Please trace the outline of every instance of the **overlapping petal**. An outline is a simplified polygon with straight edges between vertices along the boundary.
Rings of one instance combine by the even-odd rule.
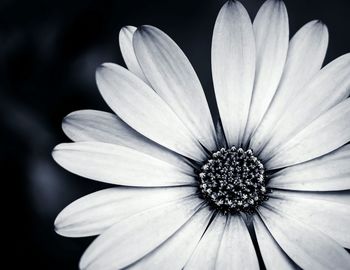
[[[258,212],[274,238],[291,259],[303,269],[308,270],[318,269],[322,270],[335,269],[345,269],[350,263],[350,255],[335,241],[331,238],[316,229],[309,226],[295,219],[288,216],[284,213],[275,209],[270,209],[263,207],[261,207]]]
[[[236,1],[229,1],[224,5],[220,11],[215,24],[212,43],[212,73],[216,99],[224,131],[227,141],[230,146],[234,145],[240,146],[242,142],[247,121],[253,88],[256,58],[255,55],[255,45],[253,27],[251,21],[247,12],[240,2]]]
[[[266,269],[271,270],[278,270],[282,269],[287,270],[293,270],[296,268],[293,263],[288,257],[275,240],[269,231],[263,223],[258,215],[254,215],[253,220],[254,227],[259,247],[260,252],[264,262]]]
[[[153,251],[126,269],[141,269],[139,270],[148,269],[182,269],[193,252],[205,231],[212,215],[214,213],[206,207],[197,212],[192,218],[171,237]]]
[[[217,257],[218,249],[220,245],[225,228],[227,219],[225,215],[218,214],[213,220],[204,234],[200,241],[189,260],[183,269],[186,270],[199,269],[208,270],[215,269],[215,266]]]
[[[55,147],[52,154],[56,162],[69,171],[79,175],[90,179],[113,184],[129,186],[140,186],[144,187],[157,186],[169,186],[190,185],[194,183],[194,176],[176,166],[142,153],[126,147],[110,144],[95,142],[79,142],[75,143],[64,143]]]
[[[348,229],[350,226],[350,206],[348,205],[329,201],[306,198],[296,198],[285,196],[284,197],[282,192],[278,197],[274,194],[274,198],[270,198],[266,204],[275,208],[287,215],[294,217],[311,227],[317,228],[318,229],[335,240],[344,247],[350,248],[350,237]]]
[[[339,149],[325,156],[303,163],[288,167],[277,172],[271,176],[268,185],[273,188],[294,190],[317,191],[322,191],[343,190],[350,189],[350,145],[345,145]]]
[[[316,200],[329,201],[347,205],[350,205],[350,190],[341,191],[323,192],[314,192],[296,191],[282,190],[274,189],[272,194],[270,194],[270,196],[275,197],[286,197],[298,200],[299,199],[303,200],[304,199],[311,199]]]
[[[283,143],[291,138],[323,113],[341,102],[349,96],[350,92],[350,54],[346,54],[333,61],[318,72],[305,87],[294,93],[293,97],[288,103],[288,110],[283,114],[278,115],[279,118],[278,123],[273,131],[273,135],[261,154],[267,157],[273,155]]]
[[[149,83],[148,82],[137,60],[133,46],[133,37],[135,32],[137,28],[133,26],[125,26],[120,30],[119,35],[119,44],[122,55],[125,63],[128,69],[137,76],[141,79],[147,83]]]
[[[202,201],[196,197],[192,196],[151,209],[132,216],[117,223],[98,237],[89,247],[85,252],[80,262],[80,268],[85,270],[96,269],[102,269],[106,270],[119,269],[123,268],[135,262],[153,250],[171,236],[199,210]]]
[[[211,115],[203,89],[197,76],[191,64],[185,55],[172,39],[160,30],[152,26],[143,26],[138,29],[134,35],[133,43],[137,59],[145,75],[151,86],[158,94],[169,106],[184,124],[205,148],[213,152],[217,147],[216,138],[216,134]]]
[[[326,52],[328,44],[328,32],[326,26],[322,23],[318,21],[312,21],[301,28],[292,38],[289,45],[287,59],[284,68],[283,74],[277,91],[269,107],[260,124],[254,133],[251,139],[250,146],[255,152],[260,154],[263,159],[267,158],[268,149],[262,152],[274,135],[274,131],[278,128],[280,116],[286,113],[294,113],[289,110],[289,105],[297,93],[303,90],[305,86],[321,68]]]
[[[190,173],[193,169],[188,165],[183,157],[168,149],[156,143],[145,137],[133,129],[120,119],[117,115],[106,112],[91,110],[80,110],[69,114],[64,119],[62,125],[63,130],[68,137],[74,141],[78,142],[91,141],[101,142],[125,146],[160,159],[171,164],[175,164]]]
[[[283,1],[267,0],[259,10],[254,20],[253,26],[256,46],[256,66],[254,87],[244,139],[244,145],[247,145],[251,135],[262,119],[269,106],[276,91],[281,78],[287,55],[289,40],[289,28],[287,11]]]
[[[271,169],[280,168],[304,162],[321,156],[329,153],[337,149],[350,141],[350,127],[349,123],[350,115],[350,97],[323,114],[304,129],[291,139],[285,142],[278,150],[273,157],[265,163],[266,168]]]
[[[70,237],[79,237],[96,235],[101,233],[116,223],[135,214],[166,203],[194,194],[197,190],[193,187],[155,188],[116,187],[116,188],[105,189],[85,196],[75,201],[62,210],[55,220],[55,228],[56,232],[62,235]]]
[[[178,153],[198,161],[202,161],[206,156],[202,146],[199,142],[178,117],[174,112],[156,92],[140,79],[136,76],[124,68],[114,64],[105,64],[96,71],[96,78],[99,89],[102,95],[108,104],[124,122],[146,137]]]
[[[259,265],[255,250],[248,230],[246,225],[243,220],[239,215],[234,216],[230,216],[225,227],[218,253],[216,262],[215,269],[221,269],[225,270],[234,269],[250,270],[259,269]]]

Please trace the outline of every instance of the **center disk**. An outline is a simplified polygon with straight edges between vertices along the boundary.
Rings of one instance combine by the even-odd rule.
[[[260,160],[254,156],[253,151],[249,149],[246,151],[241,148],[232,147],[228,149],[223,148],[218,151],[213,153],[211,158],[202,166],[199,175],[199,187],[200,193],[204,199],[217,209],[226,214],[230,213],[233,214],[240,212],[251,213],[255,212],[256,208],[268,199],[266,185],[266,179],[264,167]]]

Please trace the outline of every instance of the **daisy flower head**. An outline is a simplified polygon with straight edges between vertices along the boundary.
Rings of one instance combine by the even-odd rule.
[[[268,0],[262,6],[252,23],[246,10],[239,1],[229,1],[220,10],[214,28],[212,43],[212,76],[220,119],[214,123],[202,86],[188,59],[172,39],[154,26],[128,27],[121,28],[119,38],[120,46],[127,68],[111,63],[103,64],[96,72],[97,85],[103,97],[115,114],[92,110],[84,110],[71,113],[63,120],[63,131],[75,142],[59,144],[53,151],[53,158],[64,168],[83,177],[116,185],[79,199],[68,206],[59,214],[55,222],[56,232],[69,238],[99,235],[87,249],[80,261],[80,269],[259,269],[259,259],[266,269],[346,269],[350,267],[350,256],[346,249],[350,247],[350,144],[350,54],[343,55],[322,68],[328,44],[328,30],[321,21],[312,21],[306,24],[290,39],[287,11],[283,1]]]

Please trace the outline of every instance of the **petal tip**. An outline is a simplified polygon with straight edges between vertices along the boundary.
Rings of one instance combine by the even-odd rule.
[[[238,1],[234,0],[231,0],[227,1],[224,5],[224,7],[233,7],[239,3]]]
[[[136,31],[137,28],[135,26],[129,25],[125,25],[127,26],[123,26],[120,30],[120,33],[131,34]]]
[[[282,8],[286,8],[285,4],[283,0],[268,0],[272,2],[277,6],[281,8],[282,6]]]
[[[156,27],[149,25],[142,25],[138,27],[135,33],[137,36],[137,34],[142,36],[143,35],[149,35],[157,29]]]
[[[110,67],[111,65],[111,63],[103,63],[99,66],[98,66],[96,70],[97,70],[97,71],[106,69]]]
[[[62,216],[62,212],[64,211],[61,211],[57,216],[54,221],[54,231],[58,234],[62,236],[66,236],[66,235],[64,231],[64,224]]]
[[[72,112],[68,114],[64,117],[63,117],[61,126],[63,131],[65,132],[67,128],[71,123],[72,125],[72,119],[74,119],[74,116],[75,118],[77,112]]]
[[[51,153],[52,158],[53,158],[56,163],[63,167],[62,164],[63,160],[64,162],[64,156],[66,155],[62,154],[65,152],[62,150],[67,150],[75,143],[63,143],[56,145],[53,149]]]
[[[57,160],[57,151],[60,150],[59,147],[60,149],[59,145],[57,145],[52,149],[51,154],[52,158],[57,162],[56,158]]]
[[[316,20],[312,20],[310,23],[317,27],[320,30],[324,31],[328,31],[327,26],[321,19],[314,19]]]
[[[92,259],[88,258],[86,251],[85,252],[80,259],[79,264],[79,269],[81,270],[85,270],[89,269],[89,264],[91,264],[90,260]]]
[[[106,73],[111,70],[115,68],[118,65],[114,65],[116,64],[105,62],[107,63],[102,63],[101,65],[96,68],[95,75],[96,81],[99,82],[99,80],[107,75]]]
[[[55,220],[54,223],[54,230],[57,234],[62,235],[61,230],[60,221],[61,223],[59,216],[60,215],[58,215]]]

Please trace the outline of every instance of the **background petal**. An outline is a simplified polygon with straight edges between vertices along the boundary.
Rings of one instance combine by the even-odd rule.
[[[125,63],[128,69],[137,76],[141,79],[147,83],[148,83],[142,70],[139,64],[135,54],[132,42],[133,42],[133,37],[135,32],[137,28],[133,26],[125,26],[120,30],[119,35],[119,44],[122,55]]]

